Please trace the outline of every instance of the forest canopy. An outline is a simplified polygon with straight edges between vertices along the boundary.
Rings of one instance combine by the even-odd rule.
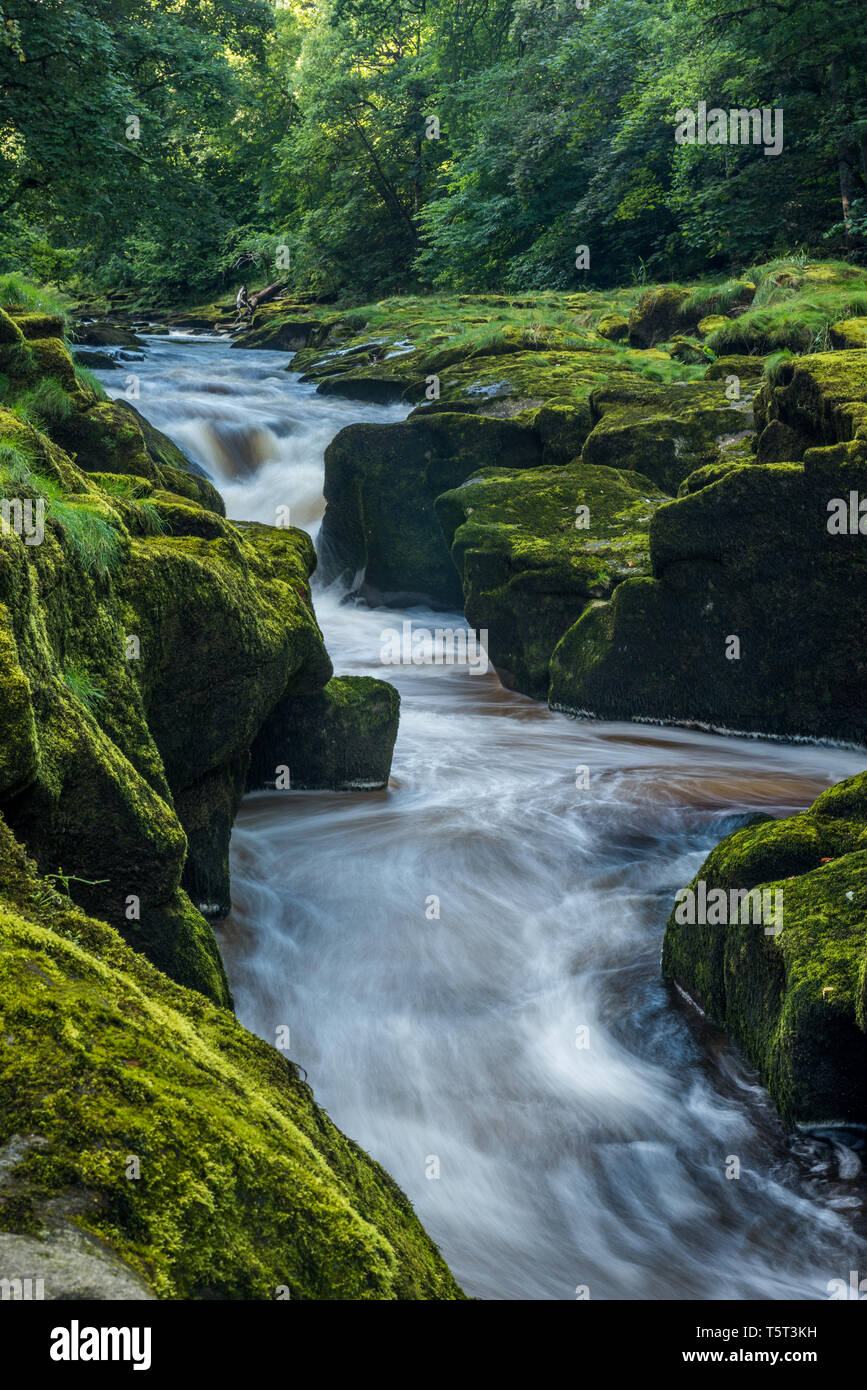
[[[862,259],[867,222],[867,0],[767,0],[277,0],[0,0],[0,271],[16,270],[66,286],[132,288],[156,299],[200,297],[249,279],[265,282],[279,270],[296,290],[357,300],[421,288],[469,291],[578,288],[736,267],[799,248]],[[758,144],[676,143],[677,112],[707,106],[784,112],[784,145],[776,158]]]

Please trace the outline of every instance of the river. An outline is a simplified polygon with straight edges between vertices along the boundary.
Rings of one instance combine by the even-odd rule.
[[[661,983],[659,963],[664,924],[675,892],[695,873],[708,849],[752,810],[784,815],[807,805],[826,785],[863,769],[863,756],[849,751],[628,724],[571,720],[502,687],[494,675],[447,667],[381,666],[382,632],[407,620],[424,627],[464,626],[461,616],[369,610],[320,587],[315,605],[337,673],[374,674],[392,681],[402,692],[401,722],[390,786],[378,793],[270,792],[246,797],[232,837],[233,915],[217,929],[241,1022],[272,1042],[279,1026],[291,1028],[291,1051],[334,1121],[396,1177],[468,1294],[495,1300],[604,1299],[825,1299],[828,1281],[867,1267],[863,1136],[839,1128],[786,1134],[755,1074],[717,1031]],[[281,506],[314,535],[322,512],[322,453],[335,432],[350,422],[400,420],[407,411],[321,397],[289,370],[287,354],[230,349],[227,340],[150,336],[144,361],[123,364],[140,382],[139,409],[206,468],[224,495],[229,517],[274,522]],[[111,396],[126,388],[126,373],[99,374]]]

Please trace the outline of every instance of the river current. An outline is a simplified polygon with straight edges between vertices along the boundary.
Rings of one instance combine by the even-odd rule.
[[[233,914],[217,930],[241,1022],[271,1042],[288,1026],[291,1056],[306,1070],[318,1101],[402,1186],[468,1294],[495,1300],[604,1299],[826,1299],[829,1281],[867,1270],[863,1136],[836,1128],[786,1133],[755,1074],[725,1038],[663,984],[658,970],[664,926],[673,898],[718,839],[756,809],[780,816],[807,806],[827,785],[864,768],[857,752],[631,724],[571,720],[502,687],[494,674],[443,666],[381,665],[385,629],[466,627],[462,616],[368,609],[314,583],[316,609],[337,674],[373,674],[397,685],[403,702],[390,787],[374,793],[262,792],[245,798],[232,838]],[[227,339],[149,336],[144,360],[98,375],[113,397],[139,381],[137,408],[207,470],[225,498],[230,518],[291,522],[316,533],[322,511],[323,453],[330,439],[347,423],[401,420],[407,410],[320,397],[293,372],[286,353],[231,349]]]

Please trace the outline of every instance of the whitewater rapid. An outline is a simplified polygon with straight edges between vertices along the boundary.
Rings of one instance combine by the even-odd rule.
[[[866,1268],[864,1135],[832,1128],[787,1136],[754,1073],[720,1034],[662,984],[659,972],[660,944],[674,892],[694,874],[710,846],[751,811],[787,814],[807,805],[827,785],[864,768],[858,753],[625,724],[570,720],[501,687],[495,676],[441,667],[381,666],[384,628],[463,626],[462,617],[366,609],[320,588],[316,608],[337,673],[373,674],[392,681],[402,693],[401,723],[390,786],[380,793],[268,792],[246,797],[232,839],[233,915],[217,929],[241,1021],[271,1042],[288,1025],[293,1059],[305,1068],[320,1105],[401,1184],[467,1293],[488,1299],[650,1299],[825,1299],[829,1281]],[[230,349],[228,341],[150,337],[144,362],[124,364],[139,380],[138,408],[208,471],[225,497],[229,517],[274,522],[288,505],[292,522],[316,531],[322,510],[323,452],[332,436],[349,422],[401,420],[407,411],[319,397],[288,368],[287,354]],[[111,394],[122,393],[124,376],[100,374]]]

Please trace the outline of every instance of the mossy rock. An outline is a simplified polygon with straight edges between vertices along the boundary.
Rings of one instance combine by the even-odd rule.
[[[84,346],[97,347],[116,347],[139,348],[146,346],[144,341],[127,327],[117,322],[105,321],[90,324],[76,323],[71,334],[75,342]]]
[[[753,381],[763,376],[764,366],[764,359],[760,357],[733,354],[720,357],[715,361],[711,363],[704,375],[705,381],[725,380],[731,376],[735,376],[746,381]]]
[[[54,338],[62,338],[65,330],[65,322],[61,316],[41,313],[27,313],[25,314],[15,314],[15,321],[24,338],[28,340]]]
[[[285,1053],[247,1032],[225,1011],[171,981],[104,924],[84,914],[39,879],[0,819],[0,1155],[0,1255],[25,1250],[33,1276],[46,1278],[45,1298],[71,1298],[93,1284],[94,1249],[100,1251],[99,1297],[198,1300],[452,1300],[464,1296],[400,1189],[383,1169],[334,1127]],[[130,1155],[139,1160],[138,1176],[130,1177]]]
[[[435,499],[485,465],[506,462],[513,467],[539,466],[542,451],[539,438],[530,427],[512,420],[483,417],[467,413],[418,413],[403,423],[391,425],[354,424],[339,432],[325,454],[325,510],[320,541],[320,561],[326,581],[342,576],[371,601],[400,605],[423,600],[451,610],[461,606],[462,589],[434,511]]]
[[[289,698],[278,705],[264,725],[254,745],[247,781],[248,789],[276,786],[280,776],[286,789],[373,790],[387,786],[398,725],[400,699],[397,691],[388,683],[368,677],[333,677],[320,691]],[[289,774],[277,773],[285,767]]]
[[[640,348],[650,348],[661,342],[668,341],[676,331],[682,331],[690,326],[689,319],[681,312],[691,294],[688,289],[672,286],[662,286],[643,293],[637,304],[630,314],[628,322],[629,342]],[[699,315],[697,311],[692,322],[697,322]]]
[[[647,532],[653,511],[666,499],[649,480],[633,473],[586,465],[577,460],[564,468],[517,470],[492,468],[437,499],[436,511],[462,581],[467,619],[472,627],[488,631],[487,651],[504,684],[536,698],[547,698],[550,656],[560,638],[592,600],[607,597],[624,578],[649,571]]]
[[[823,450],[830,447],[836,450],[824,460],[832,473],[844,462],[858,463],[867,460],[867,374],[861,349],[818,354],[782,362],[773,379],[764,382],[753,403],[761,450],[764,430],[784,425],[800,443],[799,457],[810,458],[810,467],[817,468],[823,465]]]
[[[283,697],[319,689],[332,675],[306,582],[315,562],[310,538],[300,531],[251,526],[239,530],[179,490],[217,495],[208,483],[175,466],[181,453],[130,410],[96,407],[75,416],[94,416],[102,422],[96,448],[83,430],[78,461],[102,465],[85,474],[53,440],[1,409],[0,434],[29,458],[35,489],[49,487],[43,542],[30,547],[14,535],[0,549],[0,637],[5,655],[0,706],[4,746],[15,751],[0,761],[0,806],[45,871],[70,873],[72,896],[88,910],[109,921],[172,976],[225,1004],[230,998],[213,933],[188,896],[188,889],[211,915],[224,915],[229,906],[228,841],[252,745],[267,716]],[[167,479],[173,490],[153,485]]]
[[[107,351],[89,350],[72,351],[72,359],[76,366],[81,366],[93,371],[119,370],[121,365],[118,359]]]
[[[735,319],[721,325],[708,335],[707,344],[717,355],[764,355],[784,350],[794,353],[806,353],[813,343],[816,329],[793,310],[790,317],[784,317],[778,306],[770,309],[752,309]]]
[[[576,408],[588,401],[592,391],[612,380],[630,379],[632,365],[627,354],[615,352],[600,339],[594,351],[553,352],[538,350],[491,356],[477,356],[459,360],[439,373],[440,408],[446,410],[469,404],[480,414],[508,417],[556,400],[570,399]],[[422,399],[420,390],[414,395],[408,390],[407,399]]]
[[[648,476],[658,487],[673,494],[690,472],[719,460],[719,441],[736,431],[749,428],[752,419],[748,411],[734,410],[722,385],[699,382],[671,385],[656,385],[627,378],[621,384],[613,384],[594,390],[590,401],[594,426],[583,447],[583,462],[635,472]]]
[[[267,316],[264,322],[256,314],[252,326],[242,328],[235,336],[232,347],[242,349],[263,349],[292,352],[319,343],[326,331],[326,325],[320,320],[313,318],[291,318]]]
[[[0,808],[45,872],[62,870],[79,905],[105,919],[172,977],[227,1005],[229,992],[209,918],[229,911],[228,845],[254,742],[266,720],[282,702],[315,695],[333,675],[312,605],[309,580],[316,562],[311,540],[302,530],[226,522],[221,497],[175,446],[125,402],[105,403],[78,389],[47,435],[0,406],[0,434],[29,466],[23,486],[46,506],[44,538],[32,546],[13,534],[0,549],[0,747]],[[392,743],[379,725],[384,686],[334,686],[318,737],[336,763],[368,762],[371,778],[387,778]],[[58,380],[72,361],[58,338],[24,344],[35,366]],[[306,705],[298,744],[316,742],[312,715]],[[339,755],[337,730],[342,711],[352,749]],[[371,733],[369,749],[361,737],[366,719]]]
[[[702,364],[710,361],[712,356],[709,350],[696,338],[681,334],[676,334],[667,345],[670,356],[688,365]]]
[[[198,465],[192,463],[175,444],[157,430],[126,400],[100,401],[79,398],[71,415],[51,424],[51,436],[76,462],[80,468],[128,475],[149,480],[168,491],[188,499],[221,515],[225,515],[225,506],[219,493]]]
[[[24,336],[20,328],[12,317],[0,307],[0,346],[7,346],[24,342]]]
[[[857,317],[839,321],[830,327],[830,337],[833,347],[840,349],[855,349],[867,347],[867,317]]]
[[[724,327],[727,323],[731,322],[730,316],[721,314],[710,314],[699,320],[697,327],[697,331],[703,338],[717,330]]]
[[[610,341],[621,341],[629,336],[629,320],[622,315],[611,313],[602,316],[596,326],[597,333],[603,338]]]
[[[68,350],[59,338],[31,339],[28,346],[40,376],[51,378],[58,381],[80,406],[85,404],[75,372],[75,366]]]
[[[727,925],[688,924],[672,913],[665,932],[663,973],[688,993],[715,1024],[726,1029],[757,1069],[786,1120],[802,1123],[867,1122],[867,1008],[865,1002],[867,895],[867,773],[826,792],[808,811],[781,821],[769,821],[734,833],[714,849],[690,885],[695,890],[700,880],[710,889],[782,892],[782,929],[768,932],[746,912],[730,912]]]
[[[607,718],[646,719],[737,732],[799,736],[861,744],[867,743],[867,659],[864,655],[863,615],[867,604],[867,553],[859,545],[861,538],[829,535],[827,526],[829,487],[867,489],[867,465],[851,466],[845,480],[796,464],[733,467],[716,481],[658,509],[649,528],[653,577],[623,582],[608,602],[592,605],[563,638],[552,656],[551,704],[558,709]]]

